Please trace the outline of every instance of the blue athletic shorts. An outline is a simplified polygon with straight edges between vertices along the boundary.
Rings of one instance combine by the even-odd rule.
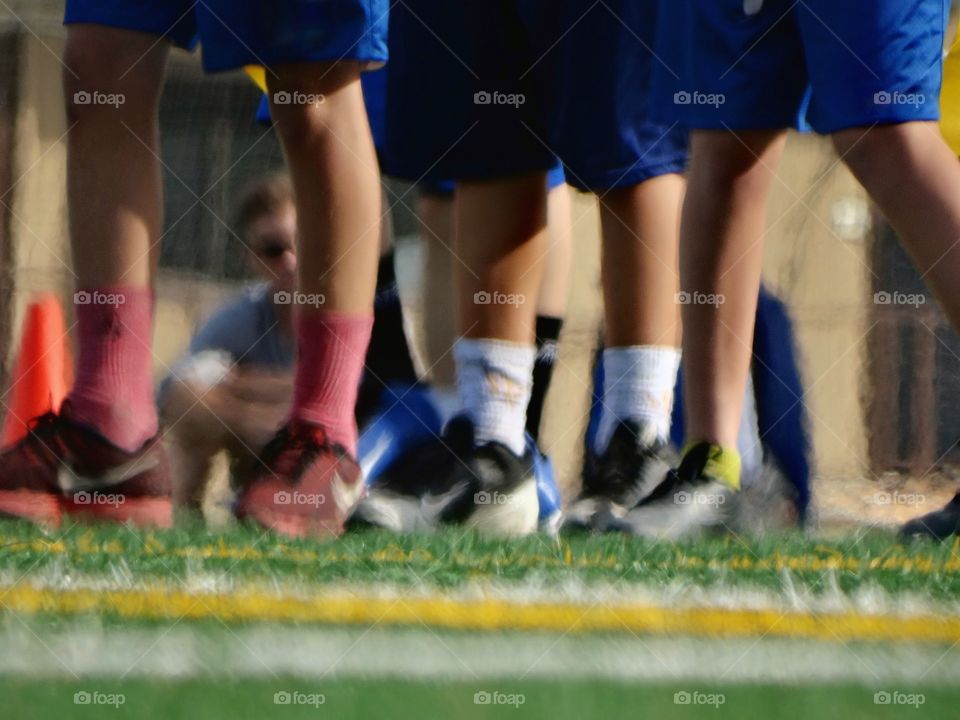
[[[654,50],[659,0],[606,0],[599,4],[588,0],[559,0],[565,19],[560,32],[570,29],[558,45],[560,70],[555,75],[558,80],[550,127],[552,141],[565,166],[567,182],[582,190],[600,191],[633,185],[656,176],[684,171],[687,158],[687,131],[673,122],[654,121],[650,106],[649,88],[654,68],[658,63]]]
[[[944,34],[950,0],[730,0],[661,0],[656,52],[662,61],[656,65],[651,95],[657,119],[703,129],[773,129],[793,127],[827,133],[849,128],[938,118]]]
[[[648,93],[657,6],[655,0],[610,0],[605,3],[571,0],[408,0],[393,7],[390,20],[391,61],[387,67],[387,113],[384,171],[419,183],[448,179],[479,180],[549,169],[561,158],[567,182],[581,189],[599,191],[630,185],[660,174],[683,171],[686,159],[686,133],[671,123],[655,124],[648,119]]]
[[[342,60],[355,60],[365,62],[384,62],[387,56],[386,37],[389,0],[209,0],[199,3],[194,0],[66,0],[65,24],[88,23],[143,32],[167,38],[177,45],[191,50],[198,42],[202,45],[204,68],[212,72],[232,69],[251,64],[268,66],[293,62],[328,62]]]
[[[419,183],[418,188],[421,194],[441,197],[448,196],[452,196],[456,187],[456,182],[449,180],[437,180],[435,181],[426,181]],[[565,173],[562,165],[558,161],[547,173],[546,178],[547,190],[553,190],[566,182]]]

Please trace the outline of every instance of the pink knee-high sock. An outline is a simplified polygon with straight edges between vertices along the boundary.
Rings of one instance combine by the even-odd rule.
[[[300,313],[296,320],[298,358],[291,418],[323,426],[332,441],[344,445],[352,455],[356,456],[357,430],[354,413],[358,389],[373,322],[373,314],[354,314],[331,311]]]
[[[75,308],[78,330],[78,355],[74,386],[68,396],[67,414],[70,419],[92,426],[113,443],[128,451],[135,450],[158,431],[158,423],[153,391],[152,364],[152,330],[153,292],[151,288],[124,286],[111,286],[78,291],[75,296]]]

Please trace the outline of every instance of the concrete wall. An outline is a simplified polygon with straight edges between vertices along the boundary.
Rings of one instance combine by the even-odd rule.
[[[14,328],[18,326],[25,305],[36,292],[57,289],[65,304],[69,305],[73,277],[67,230],[65,182],[66,154],[64,135],[66,131],[60,87],[60,66],[61,38],[52,37],[40,40],[28,34],[22,36],[20,60],[18,70],[20,100],[18,105],[13,160],[14,187],[10,195],[13,219],[10,234],[16,267],[15,279]]]
[[[573,207],[574,256],[567,316],[558,350],[558,358],[545,407],[542,431],[544,442],[552,457],[562,490],[568,495],[571,489],[579,490],[583,443],[590,407],[592,362],[602,320],[603,308],[600,280],[600,221],[594,196],[575,193]]]
[[[767,283],[789,305],[796,327],[818,471],[829,476],[868,475],[866,426],[864,396],[870,391],[866,369],[867,336],[873,310],[869,248],[871,238],[869,226],[871,211],[862,188],[836,157],[827,139],[793,134],[769,204],[764,276]]]

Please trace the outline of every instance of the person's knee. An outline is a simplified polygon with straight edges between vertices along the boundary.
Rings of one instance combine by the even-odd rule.
[[[97,26],[85,26],[70,28],[63,56],[63,91],[68,121],[71,125],[91,116],[102,117],[106,112],[118,117],[130,117],[139,114],[153,114],[159,99],[166,57],[165,44],[151,43],[150,36]]]
[[[708,188],[717,195],[735,195],[765,193],[773,180],[783,144],[783,134],[779,132],[751,132],[739,133],[710,131],[694,133],[691,142],[691,159],[690,182]]]
[[[285,103],[283,92],[274,93],[274,97],[280,97],[280,103],[271,101],[271,116],[275,124],[276,131],[286,148],[308,146],[322,140],[334,132],[329,121],[337,118],[323,99],[306,103]]]
[[[366,121],[365,109],[359,84],[360,68],[354,61],[324,64],[313,63],[271,68],[268,73],[269,98],[272,118],[276,124],[277,131],[287,146],[313,143],[333,134],[346,141],[345,133],[356,131],[360,120]]]
[[[901,181],[917,168],[930,143],[936,141],[936,129],[926,128],[924,124],[911,122],[870,128],[851,128],[833,134],[832,141],[839,156],[858,179],[874,193],[893,191]],[[894,165],[899,169],[897,173],[890,172]]]
[[[876,155],[878,149],[883,151],[879,144],[887,140],[895,140],[896,134],[892,134],[867,128],[851,128],[834,133],[831,137],[834,148],[841,160],[848,165],[856,172],[860,169],[867,169],[872,160]]]
[[[936,123],[923,121],[884,125],[868,128],[861,127],[848,129],[837,132],[832,135],[833,144],[840,158],[855,170],[862,167],[868,169],[874,164],[886,164],[894,157],[898,163],[912,160],[916,155],[924,152],[934,144],[943,142]]]

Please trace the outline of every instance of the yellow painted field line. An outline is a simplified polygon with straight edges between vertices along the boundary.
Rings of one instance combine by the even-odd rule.
[[[0,544],[8,556],[39,552],[82,557],[124,556],[150,559],[163,558],[179,559],[248,561],[285,560],[296,564],[373,562],[387,564],[423,563],[436,560],[435,555],[426,549],[405,550],[394,545],[366,555],[338,552],[334,549],[316,550],[279,545],[266,552],[253,547],[231,546],[223,542],[194,547],[167,547],[149,536],[142,547],[132,553],[130,549],[115,541],[99,542],[82,535],[76,543],[68,543],[63,540],[35,540],[25,543],[6,541],[0,534]],[[665,561],[646,563],[649,567],[659,569],[727,569],[743,571],[760,571],[859,572],[880,570],[927,575],[960,574],[960,551],[947,557],[890,555],[862,558],[845,555],[825,549],[824,556],[774,554],[761,557],[745,555],[722,558],[706,558],[679,553]],[[605,570],[616,569],[621,561],[614,555],[570,555],[564,556],[528,553],[514,557],[498,558],[495,565],[501,568],[547,568],[556,567]],[[453,552],[445,557],[452,564],[475,568],[477,559]]]
[[[627,632],[641,634],[682,634],[698,637],[753,636],[765,635],[835,641],[882,640],[960,643],[960,617],[931,615],[903,616],[849,613],[813,613],[715,608],[670,608],[647,605],[616,604],[588,606],[559,602],[525,603],[501,599],[459,600],[442,597],[390,598],[322,592],[309,598],[287,597],[259,590],[244,590],[229,594],[196,594],[161,586],[122,590],[98,589],[48,589],[26,585],[0,586],[0,605],[17,613],[110,614],[132,619],[219,619],[226,622],[267,621],[373,625],[420,625],[459,630],[523,630],[567,632]]]

